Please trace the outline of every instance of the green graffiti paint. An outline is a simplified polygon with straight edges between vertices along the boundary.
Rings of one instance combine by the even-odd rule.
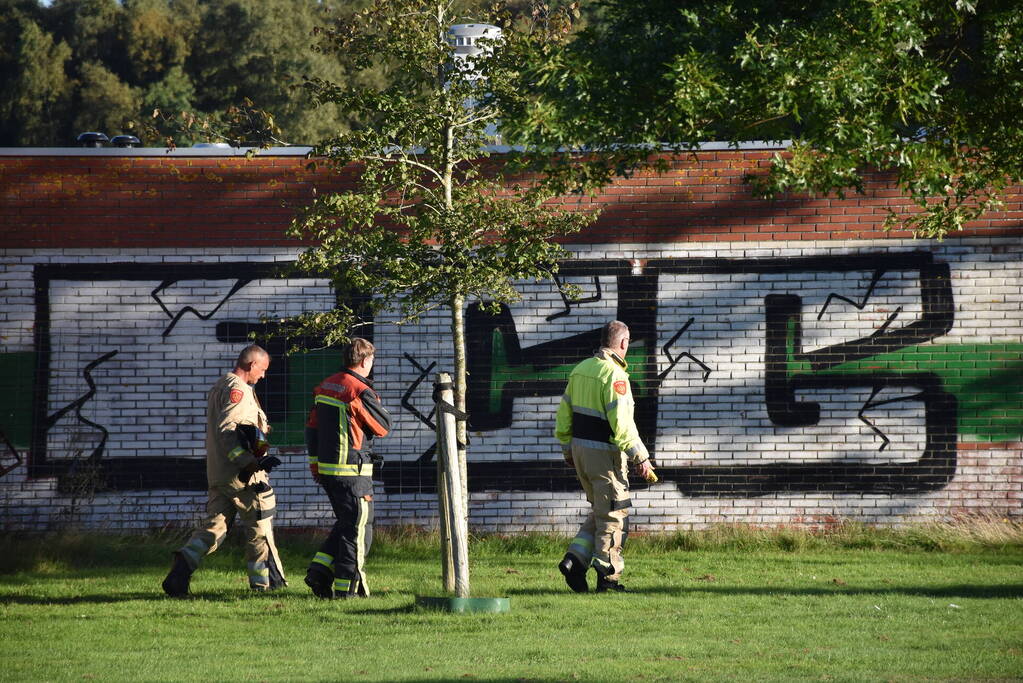
[[[961,439],[983,442],[1017,441],[1023,438],[1023,344],[947,344],[915,346],[843,364],[814,375],[819,376],[882,373],[896,373],[906,375],[917,373],[931,373],[940,377],[946,391],[956,396],[958,403],[958,429]],[[812,374],[807,363],[790,363],[791,375]]]
[[[27,449],[31,441],[32,404],[34,369],[36,365],[36,354],[32,352],[18,352],[14,353],[0,353],[0,427],[14,446]]]
[[[495,328],[492,332],[492,359],[488,398],[488,410],[493,413],[500,412],[503,391],[509,382],[554,380],[566,382],[571,372],[578,360],[538,370],[534,365],[515,366],[509,363],[504,337],[500,330]],[[638,341],[631,345],[626,357],[632,379],[633,392],[637,396],[645,396],[650,388],[645,378],[654,374],[651,372],[652,364],[645,341]]]

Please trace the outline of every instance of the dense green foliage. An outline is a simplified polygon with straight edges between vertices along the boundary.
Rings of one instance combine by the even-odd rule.
[[[146,146],[185,145],[205,141],[226,141],[234,143],[311,145],[331,134],[357,124],[358,116],[343,116],[329,103],[314,107],[300,85],[305,78],[322,78],[337,83],[382,81],[382,68],[356,67],[340,54],[324,55],[313,49],[314,29],[348,17],[366,5],[366,0],[348,0],[338,3],[303,0],[122,0],[0,0],[0,146],[65,146],[73,144],[76,134],[87,131],[137,135]],[[459,0],[464,19],[473,21],[486,0]],[[530,0],[514,0],[508,4],[517,15],[530,15]]]
[[[1006,183],[1023,181],[1023,15],[1016,0],[781,0],[698,0],[681,4],[672,0],[605,0],[606,13],[573,41],[563,44],[521,42],[514,60],[524,66],[511,92],[513,102],[522,102],[523,90],[532,94],[523,107],[509,108],[504,130],[513,141],[529,144],[546,167],[563,171],[558,180],[562,189],[578,184],[600,186],[614,176],[657,161],[646,157],[652,148],[691,149],[706,141],[792,140],[789,153],[777,155],[768,175],[754,178],[756,189],[769,196],[789,192],[834,193],[863,190],[866,174],[876,169],[890,174],[919,207],[917,211],[889,215],[889,225],[903,224],[927,236],[943,236],[988,209]],[[574,165],[563,163],[581,150],[597,155],[592,164]]]
[[[303,0],[57,0],[46,6],[34,0],[0,0],[0,146],[63,146],[72,144],[77,134],[86,131],[139,135],[147,145],[163,145],[162,136],[175,136],[179,145],[214,137],[198,129],[183,133],[177,117],[186,112],[214,125],[229,116],[229,110],[249,100],[254,107],[271,113],[286,142],[307,145],[346,124],[332,108],[312,108],[297,86],[306,75],[339,75],[341,67],[311,50],[312,30],[324,20],[327,6]],[[346,12],[359,3],[345,3]]]
[[[321,538],[280,534],[279,543],[292,586],[271,595],[248,593],[241,542],[233,538],[193,577],[193,599],[166,598],[159,587],[180,536],[3,536],[4,560],[0,576],[0,648],[5,680],[454,680],[550,681],[701,680],[1016,680],[1023,662],[1018,610],[1022,594],[1019,540],[1000,547],[961,539],[953,553],[927,551],[953,539],[943,531],[931,545],[928,529],[877,531],[855,528],[833,533],[713,531],[631,539],[627,551],[627,595],[579,595],[569,592],[555,566],[568,539],[551,537],[484,537],[473,541],[474,581],[479,596],[509,596],[511,612],[497,615],[455,615],[415,609],[415,595],[441,595],[437,563],[438,536],[413,532],[379,534],[366,566],[373,596],[366,600],[327,602],[314,598],[299,577]]]

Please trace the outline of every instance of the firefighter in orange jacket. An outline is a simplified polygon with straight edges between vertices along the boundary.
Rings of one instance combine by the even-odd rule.
[[[305,428],[311,475],[325,490],[337,519],[328,537],[310,563],[305,580],[315,595],[324,598],[366,597],[369,593],[364,572],[364,561],[372,541],[373,503],[373,459],[371,444],[373,438],[386,436],[390,428],[390,417],[368,379],[374,363],[375,347],[366,339],[354,338],[343,354],[346,369],[323,380],[313,391],[314,404]]]

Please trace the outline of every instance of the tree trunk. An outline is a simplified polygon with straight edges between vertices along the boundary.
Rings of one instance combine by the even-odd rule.
[[[455,295],[452,300],[452,333],[455,371],[454,382],[454,403],[457,410],[464,414],[466,413],[467,365],[465,341],[465,297],[461,295]],[[467,435],[467,420],[458,420],[457,425],[458,456],[460,469],[463,474],[462,479],[462,498],[464,505],[463,516],[468,524],[468,507],[469,503],[467,481],[468,477],[466,453],[468,440]]]

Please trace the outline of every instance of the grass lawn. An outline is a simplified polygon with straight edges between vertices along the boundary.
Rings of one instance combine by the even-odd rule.
[[[307,535],[283,535],[279,540],[291,586],[268,596],[248,593],[241,550],[235,540],[212,557],[193,578],[191,599],[168,599],[160,589],[170,550],[181,539],[171,536],[0,536],[0,681],[93,680],[309,681],[476,680],[500,681],[737,680],[1023,680],[1023,548],[1017,524],[1009,542],[940,541],[914,532],[862,532],[831,539],[805,532],[687,534],[629,539],[626,581],[631,594],[577,595],[569,592],[555,566],[563,551],[563,538],[479,538],[472,547],[473,595],[511,597],[511,612],[497,615],[450,614],[415,609],[415,595],[439,595],[440,581],[435,537],[398,532],[379,537],[368,562],[371,599],[332,602],[315,599],[301,581],[318,538]]]

